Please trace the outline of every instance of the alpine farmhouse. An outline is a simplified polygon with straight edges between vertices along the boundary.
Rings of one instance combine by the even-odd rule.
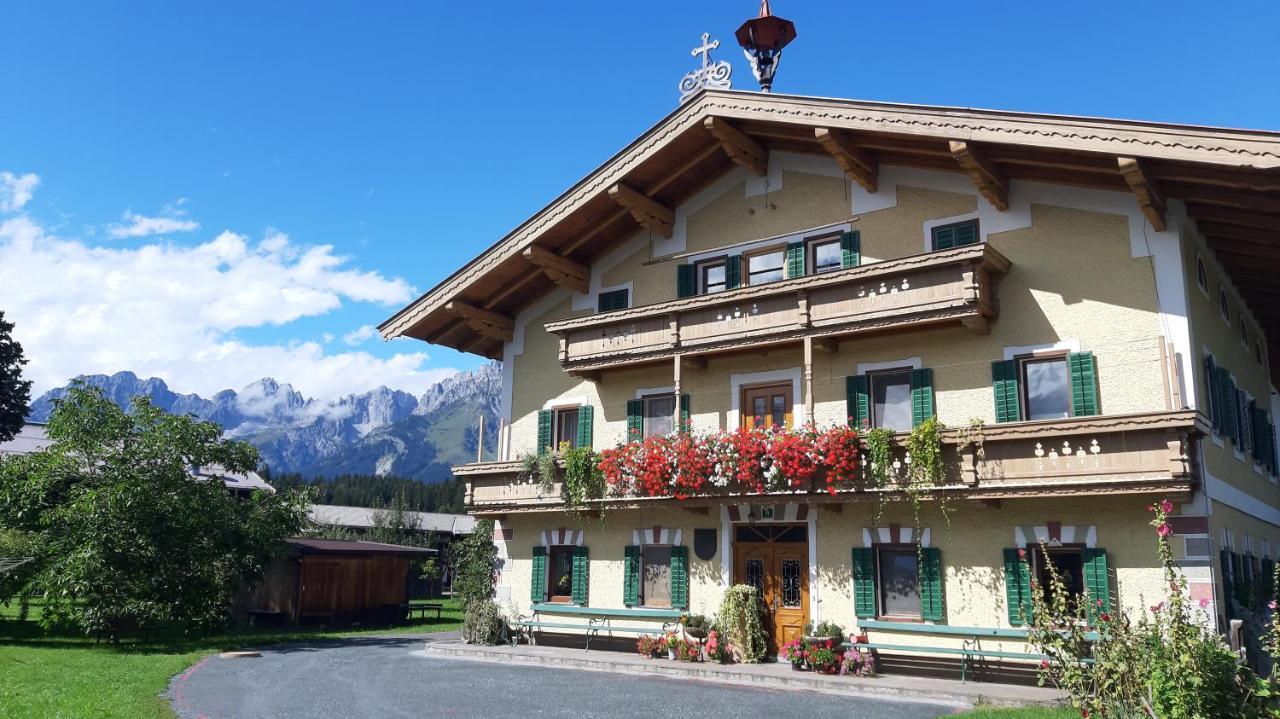
[[[1149,506],[1170,498],[1173,547],[1204,620],[1221,628],[1260,598],[1280,546],[1273,373],[1279,333],[1280,134],[1142,122],[869,102],[705,89],[533,216],[379,327],[385,338],[407,336],[503,362],[498,460],[459,466],[471,514],[497,520],[498,600],[566,627],[607,609],[614,625],[655,630],[685,611],[712,615],[730,584],[755,584],[771,615],[776,647],[823,619],[926,658],[959,649],[981,631],[983,650],[1014,657],[1028,650],[1019,633],[1030,585],[1053,561],[1074,593],[1132,611],[1164,589]],[[569,511],[561,487],[527,475],[525,458],[579,446],[601,451],[660,435],[858,429],[860,475],[894,478],[912,472],[904,454],[915,429],[936,416],[942,475],[909,498],[898,484],[853,479],[828,487],[820,477],[754,487],[683,476],[687,491],[658,491],[620,482]],[[868,445],[876,427],[896,433],[873,469]]]

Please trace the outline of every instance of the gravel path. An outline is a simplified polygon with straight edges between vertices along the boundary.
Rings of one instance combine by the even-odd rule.
[[[783,692],[697,682],[548,668],[481,663],[423,656],[423,636],[407,637],[372,637],[283,645],[263,651],[260,658],[224,659],[213,655],[173,679],[168,695],[177,714],[184,719],[355,717],[631,717],[647,719],[669,716],[723,717],[838,716],[850,719],[924,719],[940,716],[954,710],[933,704],[860,699],[811,693]]]

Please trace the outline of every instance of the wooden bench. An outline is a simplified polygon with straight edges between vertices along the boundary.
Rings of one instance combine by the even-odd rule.
[[[614,619],[655,619],[674,620],[664,622],[660,631],[668,631],[674,623],[677,627],[684,611],[676,609],[630,609],[598,608],[552,603],[536,603],[531,608],[533,614],[531,618],[519,617],[512,624],[515,631],[509,633],[509,641],[513,647],[518,641],[521,634],[525,634],[531,644],[536,644],[534,633],[549,629],[581,631],[585,633],[585,649],[589,651],[591,640],[604,632],[610,636],[614,633],[647,634],[659,631],[655,626],[632,626],[613,624]],[[571,623],[568,619],[561,621],[545,618],[544,615],[586,618],[587,624]]]
[[[422,603],[420,604],[413,604],[405,605],[405,616],[409,619],[413,618],[414,613],[420,614],[421,618],[425,621],[428,612],[434,612],[436,621],[440,619],[443,608],[443,605],[439,603]]]
[[[1005,639],[1027,641],[1027,631],[1019,629],[989,628],[868,620],[859,620],[859,629],[864,632],[868,631],[916,635],[932,635],[958,637],[962,638],[962,647],[944,647],[909,644],[874,642],[852,644],[848,642],[842,643],[843,648],[931,654],[958,655],[960,659],[961,680],[965,682],[970,660],[991,658],[1036,661],[1050,658],[1046,655],[1033,652],[1000,651],[983,649],[980,642],[984,639]],[[1087,641],[1097,641],[1097,632],[1086,633]]]

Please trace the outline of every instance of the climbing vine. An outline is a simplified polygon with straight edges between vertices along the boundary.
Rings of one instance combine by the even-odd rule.
[[[868,487],[882,490],[888,487],[892,480],[894,458],[893,453],[894,444],[893,440],[894,434],[891,430],[883,428],[873,428],[866,433],[865,446],[866,457],[864,462],[866,483]],[[876,497],[873,524],[878,525],[883,515],[885,496],[881,493]]]
[[[768,640],[762,619],[763,609],[758,591],[752,585],[738,584],[726,589],[717,617],[728,641],[742,663],[759,663],[768,655]]]
[[[563,452],[564,470],[562,495],[566,506],[572,508],[582,507],[588,500],[603,499],[605,488],[604,476],[599,468],[598,457],[589,447],[567,448]]]

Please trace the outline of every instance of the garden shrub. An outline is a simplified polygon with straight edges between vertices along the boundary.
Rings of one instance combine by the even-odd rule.
[[[470,644],[487,645],[496,645],[502,641],[506,626],[506,622],[498,605],[493,600],[477,600],[469,603],[466,608],[462,633],[464,641]]]
[[[718,623],[723,626],[725,637],[739,661],[746,663],[759,663],[768,655],[768,640],[763,619],[764,610],[756,589],[749,585],[734,585],[725,591],[718,615]]]

